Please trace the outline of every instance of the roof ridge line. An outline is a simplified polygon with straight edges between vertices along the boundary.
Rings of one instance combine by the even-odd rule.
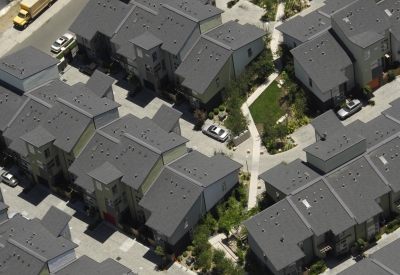
[[[379,170],[372,161],[368,155],[365,155],[364,157],[371,166],[372,168],[385,184],[386,186],[390,187],[391,185]]]
[[[32,250],[22,245],[15,240],[11,238],[10,237],[7,241],[13,245],[19,248],[25,252],[36,258],[41,261],[45,263],[50,259],[48,259],[46,258]]]
[[[366,150],[368,151],[365,152],[370,153],[383,145],[391,141],[396,138],[400,137],[399,132],[395,133],[394,135],[390,136],[377,144]]]
[[[116,118],[116,119],[111,121],[104,125],[99,128],[96,129],[101,130],[106,127],[117,121],[122,119],[124,117],[120,117]]]
[[[336,192],[325,178],[324,177],[323,181],[328,188],[341,205],[347,213],[352,219],[356,220],[356,217],[354,215],[347,206]]]
[[[318,13],[330,19],[332,17],[330,15],[320,10],[317,10],[317,14]]]
[[[313,35],[306,40],[306,41],[310,41],[324,34],[330,30],[332,28],[330,27],[332,26],[328,27]]]
[[[127,14],[122,20],[120,24],[119,24],[114,32],[114,34],[116,34],[127,20],[130,15],[131,15],[133,11],[136,7],[136,2],[131,9]]]
[[[285,198],[296,213],[303,222],[308,229],[312,231],[313,231],[314,234],[316,233],[312,230],[312,228],[311,226],[302,214],[298,209],[294,203],[291,199],[291,196],[289,196],[285,197]]]
[[[112,141],[118,144],[120,143],[120,140],[119,140],[104,132],[99,130],[95,131],[104,137],[107,138]],[[89,143],[88,141],[87,145]],[[81,153],[83,150],[82,148],[82,150]]]
[[[81,150],[75,158],[75,160],[81,155],[84,150],[88,145],[89,143],[98,131],[96,129],[91,136],[90,136],[88,140],[84,145]],[[69,171],[69,167],[67,170]]]
[[[135,5],[140,8],[141,8],[146,11],[152,13],[154,15],[158,15],[158,12],[155,11],[145,6],[140,3],[135,2]]]
[[[124,133],[124,135],[125,137],[134,141],[139,144],[156,153],[161,155],[163,152],[156,148],[141,140],[127,133]]]
[[[5,130],[11,126],[11,125],[22,111],[26,106],[31,99],[32,98],[27,97],[26,101],[24,102],[16,113],[9,122],[6,126],[6,127],[3,132],[3,134]]]
[[[325,176],[320,176],[318,177],[304,185],[294,190],[289,194],[292,195],[292,196],[300,192],[314,184],[323,178]],[[315,172],[315,171],[313,168],[312,170]]]
[[[233,51],[232,48],[212,38],[204,34],[200,35],[207,40],[226,49],[232,51]]]
[[[38,103],[39,103],[49,108],[49,109],[53,107],[54,106],[44,101],[43,100],[36,97],[30,94],[27,94],[27,98],[28,97],[37,102]]]
[[[77,106],[73,104],[68,102],[65,100],[61,98],[57,98],[57,101],[67,106],[84,115],[90,118],[94,118],[94,116],[87,112]]]
[[[387,114],[383,114],[385,117],[399,124],[400,124],[400,121]],[[392,107],[394,107],[393,105]]]
[[[198,35],[200,36],[197,38],[195,42],[188,51],[182,60],[181,63],[185,61],[185,60],[197,44],[202,37],[202,35]]]
[[[33,88],[23,94],[29,94],[34,91],[44,86],[53,82],[54,82],[54,79],[51,80],[46,82],[38,86]]]
[[[392,270],[388,267],[379,261],[373,258],[370,258],[373,263],[374,263],[386,271],[393,275],[399,275],[399,274]]]
[[[331,14],[332,15],[338,12],[343,10],[344,9],[348,7],[356,2],[358,2],[358,0],[354,0],[356,1],[351,2],[345,6],[343,7]],[[331,17],[332,19],[332,16]]]
[[[197,19],[189,15],[188,15],[181,11],[175,8],[170,6],[167,4],[162,4],[162,6],[182,16],[187,18],[188,19],[192,20],[194,22],[198,23],[201,21]]]
[[[196,180],[191,178],[169,166],[165,166],[165,169],[169,170],[170,172],[174,173],[179,176],[182,177],[187,180],[190,181],[195,184],[205,189],[205,186]]]

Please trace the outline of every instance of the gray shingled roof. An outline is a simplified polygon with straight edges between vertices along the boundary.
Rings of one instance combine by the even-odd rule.
[[[48,104],[49,106],[54,104],[57,100],[59,96],[70,93],[73,89],[71,86],[62,81],[58,79],[55,79],[30,91],[27,93],[25,93],[26,96],[40,102],[44,102]]]
[[[340,71],[353,63],[344,50],[330,33],[327,32],[322,35],[295,48],[291,52],[300,65],[305,71],[322,93],[329,92],[335,87],[348,81],[348,78]]]
[[[44,216],[41,221],[42,225],[55,237],[61,236],[60,235],[63,229],[67,226],[69,222],[72,218],[72,216],[54,206],[51,206],[50,208]]]
[[[5,130],[7,125],[15,115],[20,108],[24,103],[26,101],[26,97],[22,97],[22,96],[15,93],[0,85],[0,130],[1,132]]]
[[[360,47],[365,48],[383,38],[385,37],[378,33],[390,28],[390,23],[386,16],[385,12],[378,8],[373,0],[369,0],[367,1],[356,1],[331,15],[331,19],[335,21],[338,26],[344,34],[351,42]]]
[[[296,16],[290,19],[277,27],[276,29],[289,36],[294,38],[299,41],[304,43],[305,42],[312,39],[316,36],[321,34],[321,33],[325,32],[331,28],[331,19],[315,11],[303,16]]]
[[[367,257],[368,258],[365,258],[359,262],[351,266],[339,273],[337,274],[340,275],[353,275],[357,274],[368,275],[393,275],[375,263],[371,258]]]
[[[279,271],[292,263],[301,259],[306,256],[303,251],[298,247],[299,243],[312,236],[314,234],[307,227],[286,198],[282,200],[246,221],[245,220],[244,224],[248,232],[262,250],[266,256],[268,261]]]
[[[392,140],[372,151],[368,154],[372,162],[375,166],[389,183],[392,190],[396,193],[400,191],[400,184],[399,180],[400,176],[400,169],[399,171],[400,163],[400,156],[399,158],[400,150],[400,138],[397,137]],[[386,160],[386,164],[383,163],[383,160]]]
[[[21,50],[6,56],[0,59],[0,69],[10,74],[19,79],[24,79],[29,77],[50,67],[56,65],[59,61],[55,58],[54,58],[31,46],[26,47]]]
[[[350,215],[346,211],[327,185],[321,180],[295,194],[291,198],[296,207],[304,218],[307,220],[310,225],[312,230],[316,236],[320,236],[328,231],[332,231],[335,236],[342,232],[355,225],[356,223]],[[302,202],[307,201],[310,206],[309,208]]]
[[[355,133],[366,138],[367,148],[371,148],[384,140],[400,131],[400,125],[396,123],[382,115],[381,115],[365,123],[357,120],[347,125],[346,127]]]
[[[9,208],[9,206],[2,202],[0,202],[0,211],[4,210]]]
[[[130,40],[129,41],[134,44],[138,46],[147,50],[149,50],[163,43],[163,41],[161,40],[152,33],[148,31],[145,31],[145,32],[137,36]]]
[[[187,154],[183,157],[169,164],[168,163],[168,167],[178,174],[185,175],[183,176],[188,177],[204,187],[207,187],[222,178],[238,170],[242,167],[242,164],[232,160],[225,156],[221,154],[217,154],[211,157],[209,157],[197,151],[193,151]]]
[[[99,181],[100,181],[105,184],[108,184],[124,176],[124,174],[113,166],[112,164],[107,161],[102,164],[102,165],[95,169],[89,172],[88,175]]]
[[[266,35],[266,32],[252,25],[248,24],[242,25],[234,21],[229,21],[217,27],[212,29],[203,35],[213,39],[225,45],[235,51],[236,50]]]
[[[83,255],[70,264],[55,272],[54,275],[96,275],[100,274],[115,275],[124,275],[128,274],[131,270],[119,263],[114,260],[109,258],[100,263],[97,262],[91,258],[85,255]]]
[[[398,239],[396,240],[377,251],[369,255],[372,258],[378,261],[383,265],[393,271],[399,274],[400,274],[400,263],[399,259],[398,254],[400,250],[400,240]]]
[[[386,16],[389,20],[391,24],[390,31],[391,29],[391,34],[398,40],[396,41],[400,41],[400,20],[399,22],[400,11],[399,7],[400,4],[398,0],[392,1],[394,0],[382,0],[377,3],[379,7],[384,12]],[[387,10],[388,12],[384,11]]]
[[[114,32],[133,6],[131,3],[127,4],[122,1],[116,0],[90,0],[86,6],[83,9],[69,28],[69,30],[82,37],[88,39],[92,39],[97,32],[104,34],[109,37],[113,36]]]
[[[324,1],[325,5],[319,8],[318,11],[319,12],[324,15],[329,16],[335,12],[336,12],[344,7],[350,3],[351,3],[357,0],[328,0]]]
[[[178,121],[182,114],[181,112],[175,109],[164,104],[161,105],[161,106],[151,120],[159,126],[165,131],[169,133]]]
[[[382,114],[391,119],[397,120],[395,121],[400,124],[400,101],[398,100],[396,100],[391,103],[389,103],[393,106],[383,111]]]
[[[172,132],[171,133],[167,132],[161,127],[147,117],[140,119],[131,114],[129,114],[101,128],[101,131],[117,139],[119,139],[121,135],[127,134],[131,136],[144,146],[153,151],[161,154],[186,143],[189,140]]]
[[[290,163],[286,164],[281,163],[259,175],[259,177],[267,183],[274,187],[284,194],[289,195],[295,190],[300,188],[310,182],[319,177],[320,175],[319,173],[311,168],[304,162],[298,158]]]
[[[68,106],[85,115],[91,118],[117,108],[121,106],[121,105],[107,98],[101,98],[99,97],[82,83],[77,83],[71,87],[72,89],[68,92],[58,96],[57,100],[63,104]]]
[[[86,84],[87,89],[88,88],[99,97],[101,98],[105,96],[105,94],[110,87],[111,87],[115,80],[115,79],[103,73],[98,70],[95,70],[95,71],[89,79]]]
[[[133,38],[138,36],[147,31],[147,28],[143,28],[143,24],[147,24],[150,22],[152,23],[156,15],[138,6],[135,6],[134,10],[120,26],[120,27],[110,41],[118,45],[117,49],[117,53],[121,55],[129,58],[135,61],[136,55],[134,48],[129,40]]]
[[[201,37],[183,61],[175,72],[177,74],[184,78],[182,85],[199,93],[203,94],[228,60],[231,57],[232,51],[210,41],[203,37]]]
[[[56,138],[40,125],[33,130],[21,136],[20,138],[25,141],[39,148],[55,140]]]
[[[36,219],[28,220],[20,215],[16,215],[4,223],[0,225],[1,232],[3,232],[0,238],[0,243],[3,244],[9,243],[21,249],[39,259],[43,262],[46,262],[59,256],[77,247],[76,244],[62,237],[55,237],[42,225],[40,220],[35,218]],[[33,253],[32,248],[35,248]]]
[[[39,126],[49,109],[48,107],[35,101],[36,100],[29,99],[24,106],[20,112],[14,117],[15,119],[10,122],[8,127],[2,135],[12,141],[9,147],[12,150],[22,155],[23,156],[27,156],[28,154],[25,143],[20,137],[26,133],[32,131],[38,126]]]
[[[29,275],[35,275],[40,274],[40,272],[47,264],[36,257],[14,245],[8,242],[6,242],[4,247],[0,251],[0,260],[2,264],[0,266],[0,274],[15,275],[22,275],[20,274]]]
[[[317,133],[321,136],[327,135],[326,136],[327,138],[338,129],[340,129],[344,127],[342,123],[337,116],[333,110],[330,110],[320,115],[311,121],[310,123],[314,128]]]
[[[325,161],[348,149],[349,148],[362,141],[366,138],[357,134],[346,128],[342,128],[333,133],[328,139],[324,140],[320,140],[303,149],[306,152],[324,161]]]
[[[194,204],[199,198],[203,192],[203,188],[188,180],[166,169],[164,169],[138,204],[151,212],[151,216],[146,222],[147,226],[162,233],[167,237],[171,237],[176,230],[178,226],[184,226],[183,221],[186,216]],[[198,211],[202,211],[199,208]]]
[[[358,224],[360,224],[383,211],[375,200],[390,191],[390,190],[376,173],[364,157],[363,157],[349,164],[326,178],[332,187],[354,215]]]

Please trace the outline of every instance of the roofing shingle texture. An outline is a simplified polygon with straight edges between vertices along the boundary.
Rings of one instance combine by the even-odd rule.
[[[103,73],[98,70],[95,70],[95,71],[89,79],[86,84],[87,89],[88,88],[100,98],[104,97],[107,90],[111,87],[115,80],[115,79]]]
[[[220,179],[236,171],[242,167],[242,165],[226,157],[221,154],[217,154],[209,158],[205,155],[201,153],[196,151],[192,151],[192,152],[177,160],[167,166],[171,168],[176,172],[188,177],[204,187],[207,187],[212,184],[216,182]]]
[[[290,163],[286,164],[281,163],[259,175],[259,179],[260,178],[286,195],[290,195],[293,191],[302,187],[311,181],[319,177],[320,175],[319,173],[312,169],[305,163],[300,159],[296,159]]]
[[[183,221],[187,214],[203,192],[203,188],[188,180],[166,169],[164,169],[153,184],[149,190],[141,200],[139,205],[145,208],[151,212],[150,218],[146,221],[146,225],[153,229],[161,232],[170,238],[176,230],[178,226],[184,227]]]
[[[304,252],[300,248],[298,244],[314,234],[308,229],[304,223],[292,207],[287,199],[283,199],[255,216],[244,222],[244,224],[248,232],[254,239],[266,256],[268,261],[279,271],[288,265],[299,260],[305,256]]]
[[[310,123],[318,134],[323,137],[324,135],[328,138],[334,132],[338,129],[340,129],[344,127],[343,125],[333,110],[330,110],[320,115],[311,121]]]
[[[0,59],[0,69],[10,74],[19,79],[25,79],[52,66],[56,65],[59,61],[55,58],[54,58],[31,46],[29,46],[17,52],[6,56]]]
[[[354,44],[362,48],[365,48],[385,37],[378,33],[390,28],[390,23],[385,14],[375,3],[373,0],[360,0],[352,3],[332,14],[331,17],[335,22],[347,38]]]
[[[331,19],[315,11],[303,16],[296,16],[290,19],[277,27],[276,29],[287,35],[288,35],[303,43],[328,30],[331,28]]]
[[[145,32],[137,36],[130,40],[129,41],[134,44],[138,46],[147,50],[149,50],[163,43],[164,42],[150,32],[149,31],[145,31]]]
[[[295,48],[291,52],[300,65],[305,71],[322,93],[330,92],[334,88],[348,81],[348,79],[341,70],[351,65],[352,61],[343,49],[335,39],[328,31],[322,35]]]
[[[0,85],[0,130],[1,132],[5,130],[8,124],[19,109],[22,106],[26,99],[26,97],[22,97],[22,96],[15,93]]]
[[[152,119],[152,121],[162,128],[165,132],[170,132],[179,120],[179,119],[182,115],[183,114],[179,111],[175,109],[164,104],[162,104],[155,114]]]
[[[89,176],[105,184],[108,184],[118,179],[123,177],[123,173],[116,169],[112,164],[107,161],[106,161],[99,167],[95,169],[88,173]]]
[[[51,206],[50,208],[44,216],[41,221],[42,225],[55,237],[59,237],[63,229],[67,226],[69,222],[72,218],[72,216],[68,214],[54,206]]]
[[[191,89],[201,94],[203,94],[228,60],[231,57],[232,51],[210,41],[203,37],[196,43],[196,44],[174,73],[178,74],[184,78],[182,85]]]
[[[55,140],[56,138],[40,125],[33,130],[21,136],[20,138],[25,141],[39,148]]]
[[[384,11],[386,16],[389,20],[391,24],[390,30],[392,35],[396,38],[397,41],[400,41],[400,23],[399,19],[400,15],[400,3],[398,0],[392,1],[394,0],[384,0],[378,2],[379,6],[383,12]],[[388,14],[385,10],[389,10]]]

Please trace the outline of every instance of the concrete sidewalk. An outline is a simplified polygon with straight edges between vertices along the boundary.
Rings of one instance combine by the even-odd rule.
[[[279,58],[276,54],[281,38],[282,35],[280,31],[276,30],[276,26],[277,28],[281,23],[282,25],[281,18],[283,17],[284,13],[284,7],[285,7],[284,3],[280,3],[278,6],[276,14],[276,22],[273,29],[272,34],[271,45],[270,43],[272,53],[273,55],[273,59],[275,60]]]

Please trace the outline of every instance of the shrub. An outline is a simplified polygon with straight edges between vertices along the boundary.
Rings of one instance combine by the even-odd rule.
[[[225,113],[226,111],[228,114],[229,110],[229,107],[226,107],[225,109]]]
[[[214,108],[213,111],[214,114],[217,115],[219,114],[219,109],[218,108]]]
[[[356,245],[360,253],[363,252],[366,247],[366,243],[363,239],[359,238],[356,243]]]
[[[393,232],[399,228],[400,226],[400,216],[397,216],[395,219],[387,224],[386,233],[389,234]]]
[[[296,129],[296,122],[291,120],[291,121],[288,122],[287,129],[288,133],[290,133],[290,134],[294,132]]]
[[[188,246],[186,250],[189,251],[191,251],[193,249],[192,246]]]
[[[188,255],[186,251],[185,252],[184,251],[182,255],[184,256],[182,257],[187,257],[187,255]]]
[[[375,106],[375,101],[373,100],[368,100],[368,104],[372,106]]]
[[[382,234],[377,234],[375,237],[375,241],[376,241],[380,240],[382,236],[380,235]]]
[[[309,275],[315,275],[323,273],[327,268],[323,260],[319,260],[310,267],[310,271]]]
[[[209,112],[208,117],[211,121],[214,117],[214,113],[213,112]]]
[[[369,85],[365,85],[363,89],[363,94],[365,97],[365,98],[369,99],[372,93],[372,90],[370,86]]]
[[[205,269],[204,267],[202,270],[203,273],[206,273],[207,271],[206,267]]]
[[[225,110],[225,106],[224,105],[220,105],[219,107],[219,111],[221,111],[221,112]]]
[[[198,270],[199,268],[199,267],[196,263],[194,266],[194,270]]]
[[[180,254],[177,258],[180,263],[182,260],[182,256]]]
[[[390,82],[396,79],[396,75],[394,70],[389,70],[388,73],[388,82]]]
[[[192,256],[196,256],[196,255],[195,251],[192,251],[191,254]]]
[[[272,155],[273,155],[277,153],[277,150],[276,149],[272,149],[269,153]]]
[[[227,4],[227,7],[230,8],[236,4],[236,1],[235,0],[231,0],[233,1],[229,1]]]
[[[266,13],[262,15],[260,19],[261,21],[265,22],[269,21],[268,18],[268,13]]]

